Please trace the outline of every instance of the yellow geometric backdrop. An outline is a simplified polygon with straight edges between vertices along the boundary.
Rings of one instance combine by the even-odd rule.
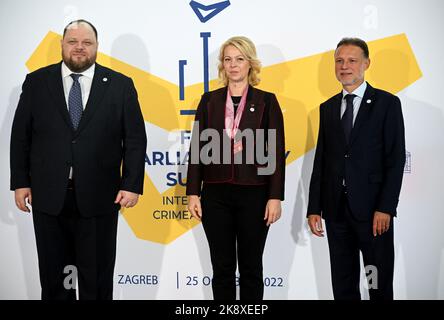
[[[259,88],[276,93],[284,115],[287,156],[287,165],[299,158],[312,149],[316,143],[319,120],[318,105],[342,89],[334,76],[334,50],[326,52],[273,65],[264,67],[260,75],[262,80]],[[137,90],[144,120],[168,131],[189,130],[194,117],[180,115],[180,110],[196,108],[203,91],[203,82],[185,87],[186,99],[181,101],[178,96],[179,86],[110,56],[98,52],[98,63],[122,73],[132,78]],[[153,210],[163,210],[186,211],[186,205],[162,205],[163,197],[185,196],[185,188],[178,184],[161,193],[155,187],[150,177],[145,175],[144,194],[135,208],[122,210],[124,217],[138,238],[159,243],[168,244],[199,223],[194,219],[173,219],[163,220],[153,219]],[[420,78],[422,74],[407,38],[404,33],[369,42],[371,64],[365,79],[374,86],[386,90],[395,94]],[[25,65],[31,71],[61,61],[60,35],[49,31]],[[210,83],[210,91],[218,87],[218,81],[213,79]]]

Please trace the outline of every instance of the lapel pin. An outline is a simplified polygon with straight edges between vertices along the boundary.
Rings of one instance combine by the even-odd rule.
[[[369,99],[365,102],[370,103],[373,101],[370,99]]]
[[[108,80],[107,76],[106,78],[105,76],[102,80],[104,81],[102,82],[107,82]]]

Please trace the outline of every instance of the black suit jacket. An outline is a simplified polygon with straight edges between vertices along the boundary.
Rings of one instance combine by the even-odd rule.
[[[255,156],[253,164],[247,164],[247,152],[250,156],[255,150],[246,148],[245,140],[243,139],[242,164],[234,164],[232,160],[230,164],[204,164],[190,152],[187,179],[187,195],[200,195],[202,182],[213,183],[231,183],[249,185],[268,185],[269,192],[268,199],[279,199],[284,200],[285,174],[285,146],[283,116],[278,102],[275,95],[250,86],[248,91],[245,108],[239,126],[239,130],[252,129],[256,137],[256,129],[276,129],[276,169],[272,175],[258,175],[258,167],[267,167],[267,163],[262,166]],[[221,143],[220,154],[222,159],[223,152],[222,139],[225,126],[225,108],[227,93],[227,86],[204,94],[199,104],[195,120],[199,122],[199,126],[193,129],[192,144],[197,140],[202,130],[209,128],[217,130]],[[205,144],[201,142],[199,149]]]
[[[347,185],[347,196],[352,213],[358,219],[363,221],[372,219],[375,211],[385,212],[395,217],[402,180],[405,161],[405,143],[403,119],[400,100],[395,96],[382,90],[376,89],[368,84],[351,134],[350,143],[347,147],[340,117],[342,91],[320,105],[320,125],[313,170],[310,185],[308,214],[321,214],[326,219],[337,216],[344,178]]]
[[[10,156],[11,176],[11,190],[26,187],[31,187],[33,209],[53,215],[59,215],[64,203],[70,168],[72,166],[76,197],[80,214],[87,217],[113,213],[120,208],[114,202],[119,189],[142,194],[144,174],[144,158],[146,150],[146,136],[144,122],[133,83],[131,79],[117,72],[96,64],[90,95],[78,128],[74,131],[69,115],[64,94],[61,71],[61,62],[40,69],[27,75],[15,115],[12,127]]]

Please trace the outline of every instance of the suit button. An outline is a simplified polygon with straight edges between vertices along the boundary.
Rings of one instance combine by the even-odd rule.
[[[72,140],[72,144],[75,144],[77,141],[76,140]]]
[[[345,158],[349,158],[350,157],[349,154],[345,154]]]

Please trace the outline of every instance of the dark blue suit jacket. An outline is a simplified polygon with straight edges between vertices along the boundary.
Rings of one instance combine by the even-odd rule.
[[[32,191],[33,209],[53,215],[57,215],[61,212],[64,202],[67,188],[69,172],[72,166],[77,203],[81,215],[89,217],[113,213],[120,208],[114,202],[119,189],[141,194],[143,189],[144,171],[144,159],[146,151],[146,138],[144,122],[132,80],[124,75],[97,64],[88,101],[77,130],[73,129],[64,95],[60,62],[40,69],[29,74],[24,83],[12,127],[10,156],[11,162],[11,191],[19,188],[30,187]]]
[[[313,170],[310,185],[309,202],[307,214],[321,214],[324,219],[334,218],[338,213],[344,177],[346,182],[348,199],[352,214],[359,220],[364,221],[372,219],[375,211],[380,211],[395,216],[400,192],[405,161],[405,142],[403,117],[399,98],[385,91],[373,88],[368,83],[351,135],[350,144],[346,145],[345,137],[340,118],[342,91],[320,105],[320,125]]]

